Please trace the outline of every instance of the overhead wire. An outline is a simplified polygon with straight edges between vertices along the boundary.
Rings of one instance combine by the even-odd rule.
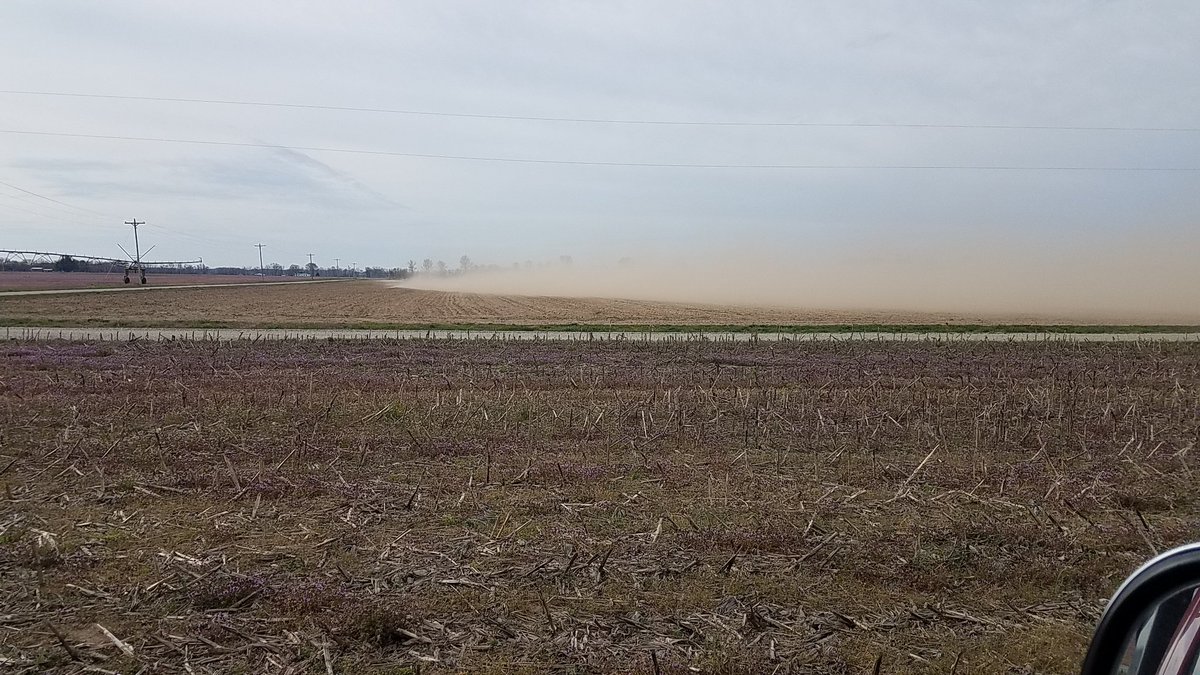
[[[0,133],[19,135],[107,140],[273,149],[313,152],[325,152],[364,155],[500,163],[614,167],[775,170],[845,170],[1006,171],[1123,172],[1198,172],[1200,167],[1143,166],[1026,165],[882,164],[745,164],[601,161],[439,154],[362,149],[177,138],[0,129]]]
[[[48,196],[20,187],[4,181],[0,181],[0,185],[4,186],[22,193],[71,209],[106,218],[111,217],[105,214],[81,207],[76,206]]]
[[[81,218],[85,218],[100,226],[115,230],[123,227],[113,222],[122,220],[115,215],[106,214],[69,203],[1,180],[0,185],[11,189],[49,202],[48,207],[56,209],[56,213],[49,213],[27,209],[4,203],[3,206],[30,214],[63,222],[78,225]],[[181,231],[177,231],[160,224],[151,222],[147,226],[177,237],[182,237],[205,243],[228,245],[231,241],[223,242]],[[2,195],[15,199],[20,199],[19,195]],[[33,204],[32,200],[24,199],[22,200]],[[82,217],[79,212],[87,215]]]
[[[93,210],[80,207],[1,180],[0,185],[11,189],[46,201],[56,205],[57,212],[51,213],[24,208],[11,204],[0,204],[3,207],[40,217],[75,225],[80,224],[80,216],[67,209],[83,212],[98,225],[102,224],[112,230],[120,227],[109,220],[121,220],[115,216],[105,215]],[[223,246],[235,245],[239,243],[231,239],[222,238],[217,239],[171,228],[158,223],[150,222],[146,226],[163,232],[170,236],[188,239],[198,242]],[[293,257],[304,257],[292,252],[280,251]],[[3,195],[18,200],[18,195]],[[33,200],[22,200],[31,204]]]
[[[58,214],[44,212],[26,208],[9,203],[2,203],[0,207],[22,212],[43,218],[59,221],[75,225],[79,224],[80,220],[73,220]]]
[[[162,102],[316,110],[472,119],[569,123],[623,125],[745,127],[879,128],[948,129],[1081,131],[1106,132],[1160,132],[1193,133],[1200,132],[1200,127],[1052,125],[923,123],[879,122],[757,121],[724,121],[548,116],[454,112],[446,111],[261,101],[129,95],[23,90],[0,90],[0,94],[51,97],[65,97],[150,102]]]
[[[1094,132],[1146,132],[1197,133],[1200,127],[991,124],[715,120],[649,119],[557,116],[540,116],[261,101],[21,90],[0,90],[0,94],[13,95],[276,108],[472,119],[589,124],[698,127],[859,128],[1067,131]],[[421,153],[359,148],[331,147],[194,139],[0,129],[0,133],[35,136],[272,149],[474,162],[549,165],[649,168],[777,170],[984,171],[1143,172],[1197,172],[1200,167],[1185,166],[920,164],[719,163],[611,161]],[[0,185],[63,207],[107,219],[115,217],[71,204],[0,180]],[[170,229],[152,222],[149,226],[171,234],[202,242],[225,245],[229,243]],[[65,219],[24,209],[18,209],[36,215],[70,222]]]
[[[1,180],[0,185],[23,194],[14,194],[0,193],[1,196],[20,201],[33,207],[38,210],[20,207],[13,204],[3,204],[6,208],[45,218],[75,225],[86,222],[94,226],[116,229],[109,217],[92,210],[77,206],[21,187]],[[49,212],[40,209],[49,209]]]
[[[98,217],[59,207],[47,203],[39,202],[19,194],[0,193],[0,197],[11,199],[38,209],[45,209],[47,211],[23,209],[30,213],[63,219],[71,218],[73,222],[90,222],[94,220],[99,221]],[[5,203],[11,208],[18,208],[14,205]]]

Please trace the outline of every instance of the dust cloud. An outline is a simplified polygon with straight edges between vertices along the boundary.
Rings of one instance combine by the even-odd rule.
[[[1155,242],[1128,240],[1083,244],[990,240],[950,246],[922,242],[866,246],[853,253],[814,250],[795,252],[754,246],[683,256],[645,250],[620,263],[550,262],[544,265],[420,274],[402,283],[405,288],[516,295],[611,298],[818,311],[841,310],[865,312],[951,315],[968,321],[1199,324],[1200,313],[1200,237],[1177,237]]]

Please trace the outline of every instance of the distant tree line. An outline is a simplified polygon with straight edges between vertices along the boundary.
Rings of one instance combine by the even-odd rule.
[[[266,276],[295,277],[348,277],[394,279],[405,279],[412,275],[408,267],[395,267],[387,268],[380,266],[370,266],[363,268],[341,268],[321,267],[313,263],[302,265],[292,264],[285,268],[281,263],[271,263],[261,272]],[[230,274],[258,274],[259,270],[255,268],[213,268],[211,273]]]
[[[93,261],[80,259],[69,256],[63,256],[52,262],[33,262],[0,259],[0,271],[46,271],[67,272],[112,273],[122,272],[125,267],[124,263],[105,261]],[[174,265],[176,266],[153,267],[155,273],[170,274],[208,274],[217,273],[203,265]],[[245,273],[254,273],[250,271]]]
[[[566,254],[550,260],[514,262],[509,265],[475,263],[468,255],[459,257],[457,267],[452,267],[444,261],[425,257],[420,265],[414,260],[409,260],[406,266],[394,267],[371,266],[364,268],[322,267],[314,263],[284,265],[278,262],[269,263],[264,268],[250,267],[187,265],[153,266],[152,274],[201,274],[288,277],[356,277],[386,279],[405,279],[417,274],[445,276],[456,276],[479,272],[499,272],[513,270],[527,270],[569,266],[573,265],[573,258]],[[0,261],[0,271],[22,271],[39,270],[69,272],[109,273],[123,270],[124,264],[117,262],[105,262],[81,260],[68,256],[63,256],[54,262],[38,264],[19,261]],[[621,259],[622,265],[630,263],[629,259]]]
[[[415,264],[410,261],[409,266],[388,268],[380,266],[371,266],[361,269],[322,267],[314,263],[283,265],[279,263],[271,263],[261,270],[256,267],[208,266],[203,264],[156,266],[147,269],[153,274],[196,274],[293,277],[302,276],[379,278],[384,279],[405,279],[415,271]],[[53,262],[37,263],[14,260],[0,260],[0,271],[39,271],[105,273],[116,273],[124,271],[125,263],[82,260],[68,255],[59,258]]]
[[[450,267],[445,261],[426,258],[422,261],[421,272],[426,275],[455,276],[477,272],[499,272],[511,270],[529,269],[541,269],[558,266],[569,266],[573,264],[573,258],[568,255],[559,256],[556,260],[547,260],[535,263],[532,259],[522,262],[514,262],[509,266],[494,264],[476,264],[468,255],[464,255],[459,259],[457,268]],[[409,271],[414,275],[417,271],[415,261],[409,261]]]

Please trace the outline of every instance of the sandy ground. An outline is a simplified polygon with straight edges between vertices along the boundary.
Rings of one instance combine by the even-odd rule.
[[[485,324],[554,325],[559,324],[612,325],[722,325],[1011,323],[1016,324],[1080,323],[1067,317],[902,312],[892,311],[799,310],[594,298],[539,297],[416,290],[363,281],[357,282],[177,289],[169,293],[120,293],[0,297],[0,318],[10,325],[35,324],[52,321],[70,325],[140,326],[220,325],[238,327],[370,327],[374,325]]]

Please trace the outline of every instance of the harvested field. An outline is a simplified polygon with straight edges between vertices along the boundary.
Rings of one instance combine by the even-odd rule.
[[[4,600],[0,654],[11,672],[183,670],[194,672],[643,672],[1075,672],[1104,599],[1147,555],[1200,537],[1192,457],[1200,434],[1200,346],[1194,344],[940,343],[236,342],[6,343],[0,346],[0,591]]]
[[[729,307],[634,300],[493,295],[394,288],[384,283],[362,281],[324,284],[174,290],[169,293],[33,296],[0,298],[0,320],[9,325],[60,323],[65,325],[283,327],[478,324],[558,325],[567,324],[636,325],[739,325],[996,323],[997,317],[936,314]],[[1014,323],[1046,323],[1045,318],[1000,317]]]
[[[65,272],[20,272],[2,271],[0,275],[0,291],[76,289],[87,288],[125,287],[122,270],[109,273]],[[252,283],[265,278],[241,275],[173,274],[164,274],[148,271],[149,286],[170,286],[204,284]],[[267,277],[266,280],[276,281],[305,280],[297,277]],[[135,285],[138,279],[133,279]]]

